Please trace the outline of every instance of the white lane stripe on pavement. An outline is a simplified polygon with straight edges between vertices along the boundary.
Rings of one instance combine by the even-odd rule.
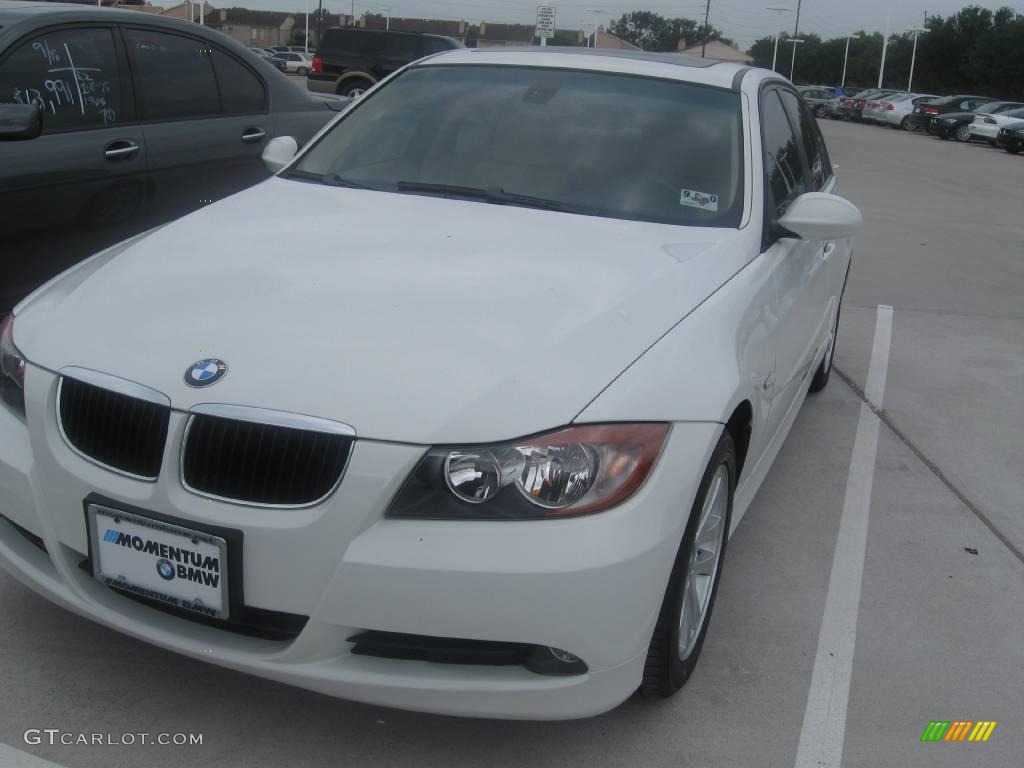
[[[869,518],[870,504],[875,466],[880,419],[871,408],[882,409],[888,367],[893,311],[891,306],[880,305],[877,310],[876,326],[865,394],[867,401],[861,403],[858,422],[814,665],[794,768],[840,768],[842,758]]]
[[[0,768],[63,768],[63,766],[34,756],[28,753],[21,751],[0,742]]]

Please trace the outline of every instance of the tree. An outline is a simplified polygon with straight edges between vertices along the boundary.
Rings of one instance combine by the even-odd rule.
[[[945,94],[970,92],[1014,100],[1024,100],[1024,17],[1007,7],[994,11],[970,5],[950,17],[930,16],[926,25],[928,32],[919,36],[913,83],[915,92]],[[797,52],[794,80],[799,83],[840,84],[846,37],[822,41],[814,34],[805,34]],[[883,41],[882,34],[861,32],[861,37],[851,39],[847,69],[847,85],[873,87],[877,85]],[[892,88],[907,88],[913,45],[912,32],[890,37],[883,85]],[[749,50],[758,66],[771,67],[774,38],[767,36],[756,40]],[[784,34],[779,41],[778,71],[789,75],[790,47]]]
[[[610,33],[647,51],[664,52],[677,50],[681,39],[689,46],[701,42],[705,36],[705,26],[691,19],[683,18],[668,18],[649,11],[633,11],[624,15],[611,23],[609,29]],[[706,32],[708,40],[721,40],[731,44],[732,41],[724,37],[720,31],[709,25]]]

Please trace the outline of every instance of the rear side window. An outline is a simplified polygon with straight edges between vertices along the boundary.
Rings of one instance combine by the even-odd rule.
[[[781,91],[780,94],[790,118],[798,133],[810,171],[810,182],[813,191],[821,190],[831,175],[831,168],[823,140],[815,120],[810,114],[805,105],[789,91]]]
[[[384,43],[381,49],[383,55],[412,60],[417,57],[419,45],[419,38],[413,35],[397,34],[384,35]]]
[[[428,55],[445,51],[450,50],[454,47],[450,40],[439,37],[425,36],[423,39],[423,54]]]
[[[801,194],[811,191],[799,153],[798,140],[784,109],[777,90],[771,88],[762,96],[762,127],[764,151],[765,172],[776,215],[781,215],[792,201]]]
[[[221,107],[212,63],[211,50],[208,45],[192,38],[145,30],[130,29],[125,33],[137,88],[137,96],[142,108],[143,118],[149,120],[169,120],[218,114]]]
[[[121,101],[121,85],[111,30],[106,28],[61,30],[42,35],[22,43],[0,63],[0,103],[35,104],[44,112],[42,123],[44,134],[116,125],[120,121]]]
[[[264,84],[252,71],[232,57],[214,48],[212,58],[222,96],[223,113],[228,114],[252,114],[266,111],[266,94]]]

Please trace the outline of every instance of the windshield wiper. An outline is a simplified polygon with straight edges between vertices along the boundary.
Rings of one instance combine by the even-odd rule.
[[[561,210],[565,205],[558,201],[544,198],[507,192],[500,187],[481,188],[465,186],[423,182],[405,181],[399,181],[396,185],[397,191],[424,194],[434,194],[448,197],[481,200],[492,203],[536,208],[548,210]]]
[[[326,184],[333,186],[337,186],[358,189],[373,189],[367,185],[344,177],[336,173],[329,173],[323,175],[321,180]]]
[[[281,175],[285,178],[316,182],[328,185],[359,189],[372,189],[369,186],[346,178],[338,174],[334,173],[321,174],[299,169],[295,169],[286,172]]]

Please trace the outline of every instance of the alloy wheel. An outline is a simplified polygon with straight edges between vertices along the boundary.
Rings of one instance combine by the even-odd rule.
[[[678,650],[680,660],[685,661],[693,651],[707,617],[709,605],[719,570],[723,549],[729,493],[729,469],[724,463],[717,468],[701,510],[694,540],[684,577],[682,606],[680,613],[679,639]]]

